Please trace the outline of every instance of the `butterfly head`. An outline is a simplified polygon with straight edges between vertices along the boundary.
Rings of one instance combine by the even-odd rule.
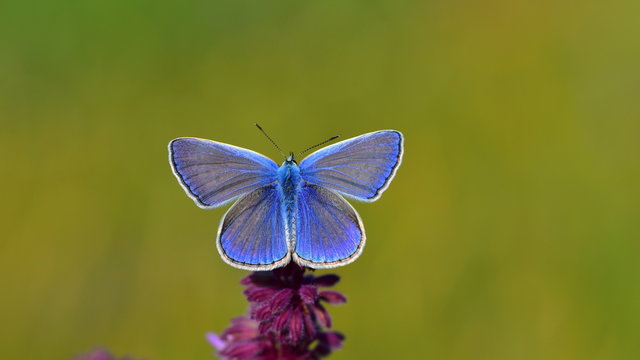
[[[286,158],[285,163],[290,164],[297,164],[297,163],[294,158],[295,158],[295,156],[293,152],[290,152],[289,156]]]

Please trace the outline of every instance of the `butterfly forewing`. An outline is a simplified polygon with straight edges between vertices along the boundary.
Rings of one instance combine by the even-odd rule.
[[[289,261],[289,252],[285,234],[285,228],[280,196],[276,188],[271,185],[255,190],[244,196],[228,210],[220,224],[217,241],[219,251],[227,262],[237,267],[253,270],[267,270],[283,265]]]
[[[364,245],[365,237],[364,230],[359,216],[352,206],[339,195],[328,189],[313,185],[308,185],[301,188],[298,198],[298,213],[296,226],[297,234],[295,244],[295,260],[301,265],[313,268],[326,268],[340,266],[355,260],[360,253]]]
[[[170,160],[174,173],[189,195],[200,207],[207,208],[218,207],[242,195],[259,188],[273,183],[276,178],[277,164],[271,160],[259,154],[249,150],[218,142],[194,138],[178,138],[169,143]]]
[[[319,150],[307,157],[300,163],[301,175],[305,181],[332,189],[355,199],[366,201],[374,201],[379,197],[393,177],[401,161],[403,150],[403,138],[400,132],[392,130],[384,130],[363,135],[337,143]]]

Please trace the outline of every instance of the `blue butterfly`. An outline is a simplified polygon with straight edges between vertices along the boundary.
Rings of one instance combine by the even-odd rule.
[[[323,148],[306,157],[298,165],[292,152],[280,166],[270,159],[250,150],[214,141],[189,137],[173,139],[169,144],[169,159],[174,173],[187,194],[202,208],[208,209],[222,206],[234,200],[239,199],[224,215],[218,229],[216,242],[218,250],[224,260],[234,267],[250,270],[268,270],[287,265],[292,260],[302,266],[312,268],[332,268],[353,262],[362,252],[366,238],[364,228],[359,215],[343,196],[361,201],[370,202],[377,200],[388,186],[401,163],[403,152],[403,134],[393,130],[382,130],[348,139]]]

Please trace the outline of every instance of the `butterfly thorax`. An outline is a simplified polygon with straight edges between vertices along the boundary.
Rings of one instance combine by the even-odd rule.
[[[278,170],[278,187],[283,200],[282,203],[282,211],[286,228],[288,241],[292,247],[295,240],[295,232],[296,226],[295,222],[297,209],[297,197],[301,184],[300,169],[294,160],[287,159]]]

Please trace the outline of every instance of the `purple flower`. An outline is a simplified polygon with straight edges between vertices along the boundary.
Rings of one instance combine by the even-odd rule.
[[[329,355],[332,351],[341,347],[344,336],[337,332],[327,331],[331,326],[331,318],[322,303],[339,304],[346,302],[346,298],[338,292],[317,289],[323,287],[331,287],[339,281],[338,275],[325,275],[317,277],[309,274],[305,276],[305,269],[293,263],[285,267],[265,272],[255,272],[244,278],[241,283],[247,286],[244,293],[249,303],[249,317],[233,318],[231,326],[219,335],[211,333],[207,335],[208,340],[217,349],[221,359],[236,360],[317,359]]]
[[[232,320],[230,327],[223,331],[219,336],[214,333],[207,333],[207,339],[216,349],[222,359],[260,359],[265,358],[267,359],[276,358],[275,348],[269,338],[259,334],[256,322],[245,317],[237,317]]]

